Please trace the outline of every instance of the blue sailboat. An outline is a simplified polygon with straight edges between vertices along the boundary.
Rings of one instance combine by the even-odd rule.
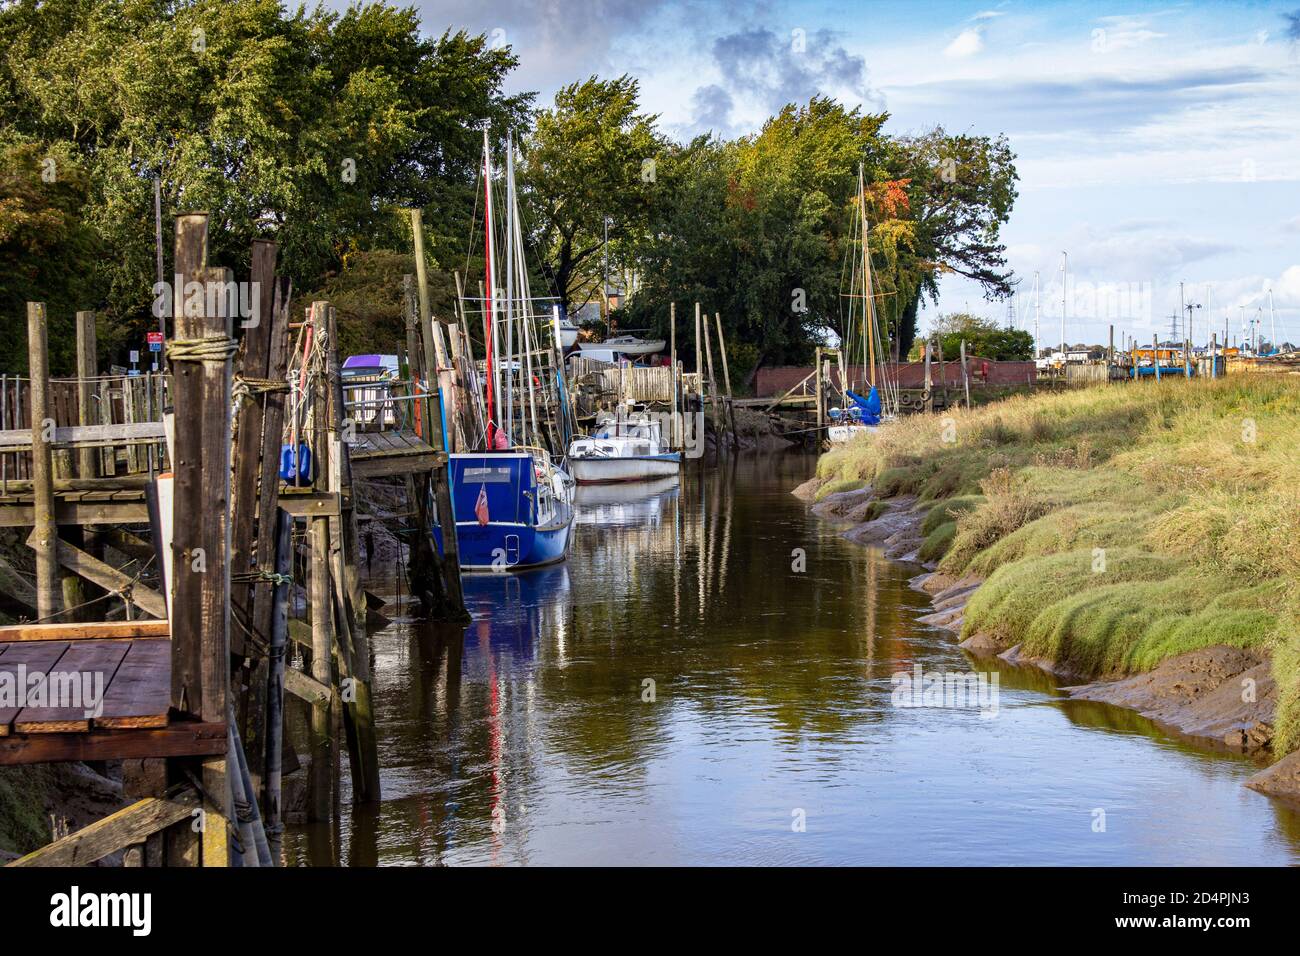
[[[454,525],[462,570],[504,572],[540,567],[562,561],[567,557],[573,515],[574,479],[553,461],[548,450],[529,443],[545,433],[538,425],[534,389],[539,387],[532,365],[535,338],[515,197],[512,143],[507,151],[506,249],[521,251],[518,257],[507,255],[505,300],[494,303],[494,243],[491,154],[485,129],[484,152],[486,271],[488,295],[485,311],[484,450],[455,452],[448,457],[453,516],[439,516],[434,540],[441,551],[447,527]],[[497,312],[504,317],[504,336],[497,335]],[[503,367],[506,386],[502,408],[500,383]],[[518,381],[523,393],[516,396],[514,382]],[[497,353],[504,337],[505,355]]]
[[[565,472],[554,465],[545,451],[528,447],[497,452],[454,453],[450,457],[452,500],[462,570],[503,572],[533,568],[562,561],[567,557],[573,516],[573,481]],[[440,521],[434,532],[437,547],[441,553],[444,522]]]

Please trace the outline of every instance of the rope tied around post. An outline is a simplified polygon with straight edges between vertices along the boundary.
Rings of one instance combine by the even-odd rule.
[[[192,339],[174,339],[167,345],[166,356],[169,362],[196,362],[210,364],[223,364],[233,356],[239,345],[235,340],[225,335],[215,335]]]
[[[237,409],[242,401],[253,399],[257,396],[278,392],[290,392],[290,385],[288,381],[247,377],[235,374],[232,388],[232,407]]]

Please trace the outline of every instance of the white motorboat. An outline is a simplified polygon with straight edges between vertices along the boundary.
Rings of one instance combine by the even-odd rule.
[[[579,343],[578,348],[582,350],[610,350],[630,356],[641,356],[655,354],[663,351],[666,344],[665,340],[645,340],[629,335],[622,335],[606,339],[605,342]]]
[[[642,413],[604,420],[592,436],[575,440],[569,446],[568,463],[572,477],[580,484],[647,480],[677,475],[683,458],[680,453],[668,450],[662,439],[661,422]]]

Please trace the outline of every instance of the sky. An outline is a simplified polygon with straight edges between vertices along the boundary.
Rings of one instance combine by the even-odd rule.
[[[522,60],[509,89],[535,91],[544,105],[560,86],[592,75],[637,77],[645,110],[658,114],[661,128],[680,140],[709,129],[727,137],[754,133],[781,106],[820,94],[891,116],[885,130],[902,135],[940,125],[951,132],[1007,136],[1017,156],[1020,194],[1002,236],[1018,281],[1014,303],[986,301],[979,286],[953,275],[942,279],[940,301],[923,312],[923,327],[941,312],[968,311],[1033,332],[1036,321],[1043,346],[1066,340],[1104,343],[1113,323],[1116,343],[1168,336],[1175,316],[1198,344],[1213,330],[1240,338],[1244,321],[1258,320],[1259,335],[1300,344],[1300,1],[1199,3],[847,2],[839,0],[414,0],[427,34],[465,28],[511,46]]]

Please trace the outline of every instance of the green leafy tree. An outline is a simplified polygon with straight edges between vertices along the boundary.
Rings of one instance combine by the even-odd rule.
[[[104,249],[97,234],[80,216],[91,186],[85,173],[64,149],[53,155],[29,143],[0,149],[0,340],[8,344],[10,370],[27,371],[26,301],[44,301],[50,326],[49,340],[52,366],[62,372],[74,365],[73,312],[96,306],[96,291],[87,274],[87,265],[100,258]]]
[[[0,12],[0,145],[34,144],[40,154],[64,151],[84,168],[90,184],[81,217],[111,254],[84,263],[102,308],[121,334],[137,334],[153,321],[149,313],[154,277],[152,179],[161,180],[165,214],[201,208],[212,214],[210,259],[240,270],[246,268],[250,239],[271,237],[281,244],[281,263],[300,289],[313,285],[356,250],[400,247],[406,240],[392,207],[423,206],[433,261],[450,261],[464,252],[474,206],[481,122],[500,130],[524,128],[532,97],[504,95],[501,84],[517,61],[508,48],[491,49],[484,38],[459,33],[423,38],[416,11],[376,3],[335,13],[322,8],[287,10],[276,0],[18,0]]]
[[[539,256],[541,272],[566,313],[571,304],[581,305],[601,292],[606,224],[610,246],[617,248],[642,235],[647,227],[649,206],[659,180],[658,166],[665,142],[655,128],[656,117],[640,112],[637,80],[625,75],[613,80],[590,79],[564,87],[556,94],[553,106],[536,112],[534,128],[522,144],[522,164],[518,176],[526,206],[525,217],[531,229],[531,244]]]
[[[933,332],[937,337],[944,356],[949,358],[958,355],[964,340],[967,355],[1003,361],[1020,361],[1033,359],[1033,336],[1025,331],[1004,328],[989,320],[966,313],[948,313],[937,318]],[[921,357],[919,341],[908,356],[914,360]]]
[[[1017,197],[1014,155],[1006,138],[947,134],[940,126],[924,134],[894,140],[889,163],[895,177],[908,179],[911,217],[914,222],[913,254],[902,265],[905,274],[899,290],[910,294],[901,297],[896,354],[907,354],[914,339],[922,296],[938,301],[938,278],[945,273],[959,274],[980,284],[989,299],[1011,295],[1011,275],[999,233]]]

